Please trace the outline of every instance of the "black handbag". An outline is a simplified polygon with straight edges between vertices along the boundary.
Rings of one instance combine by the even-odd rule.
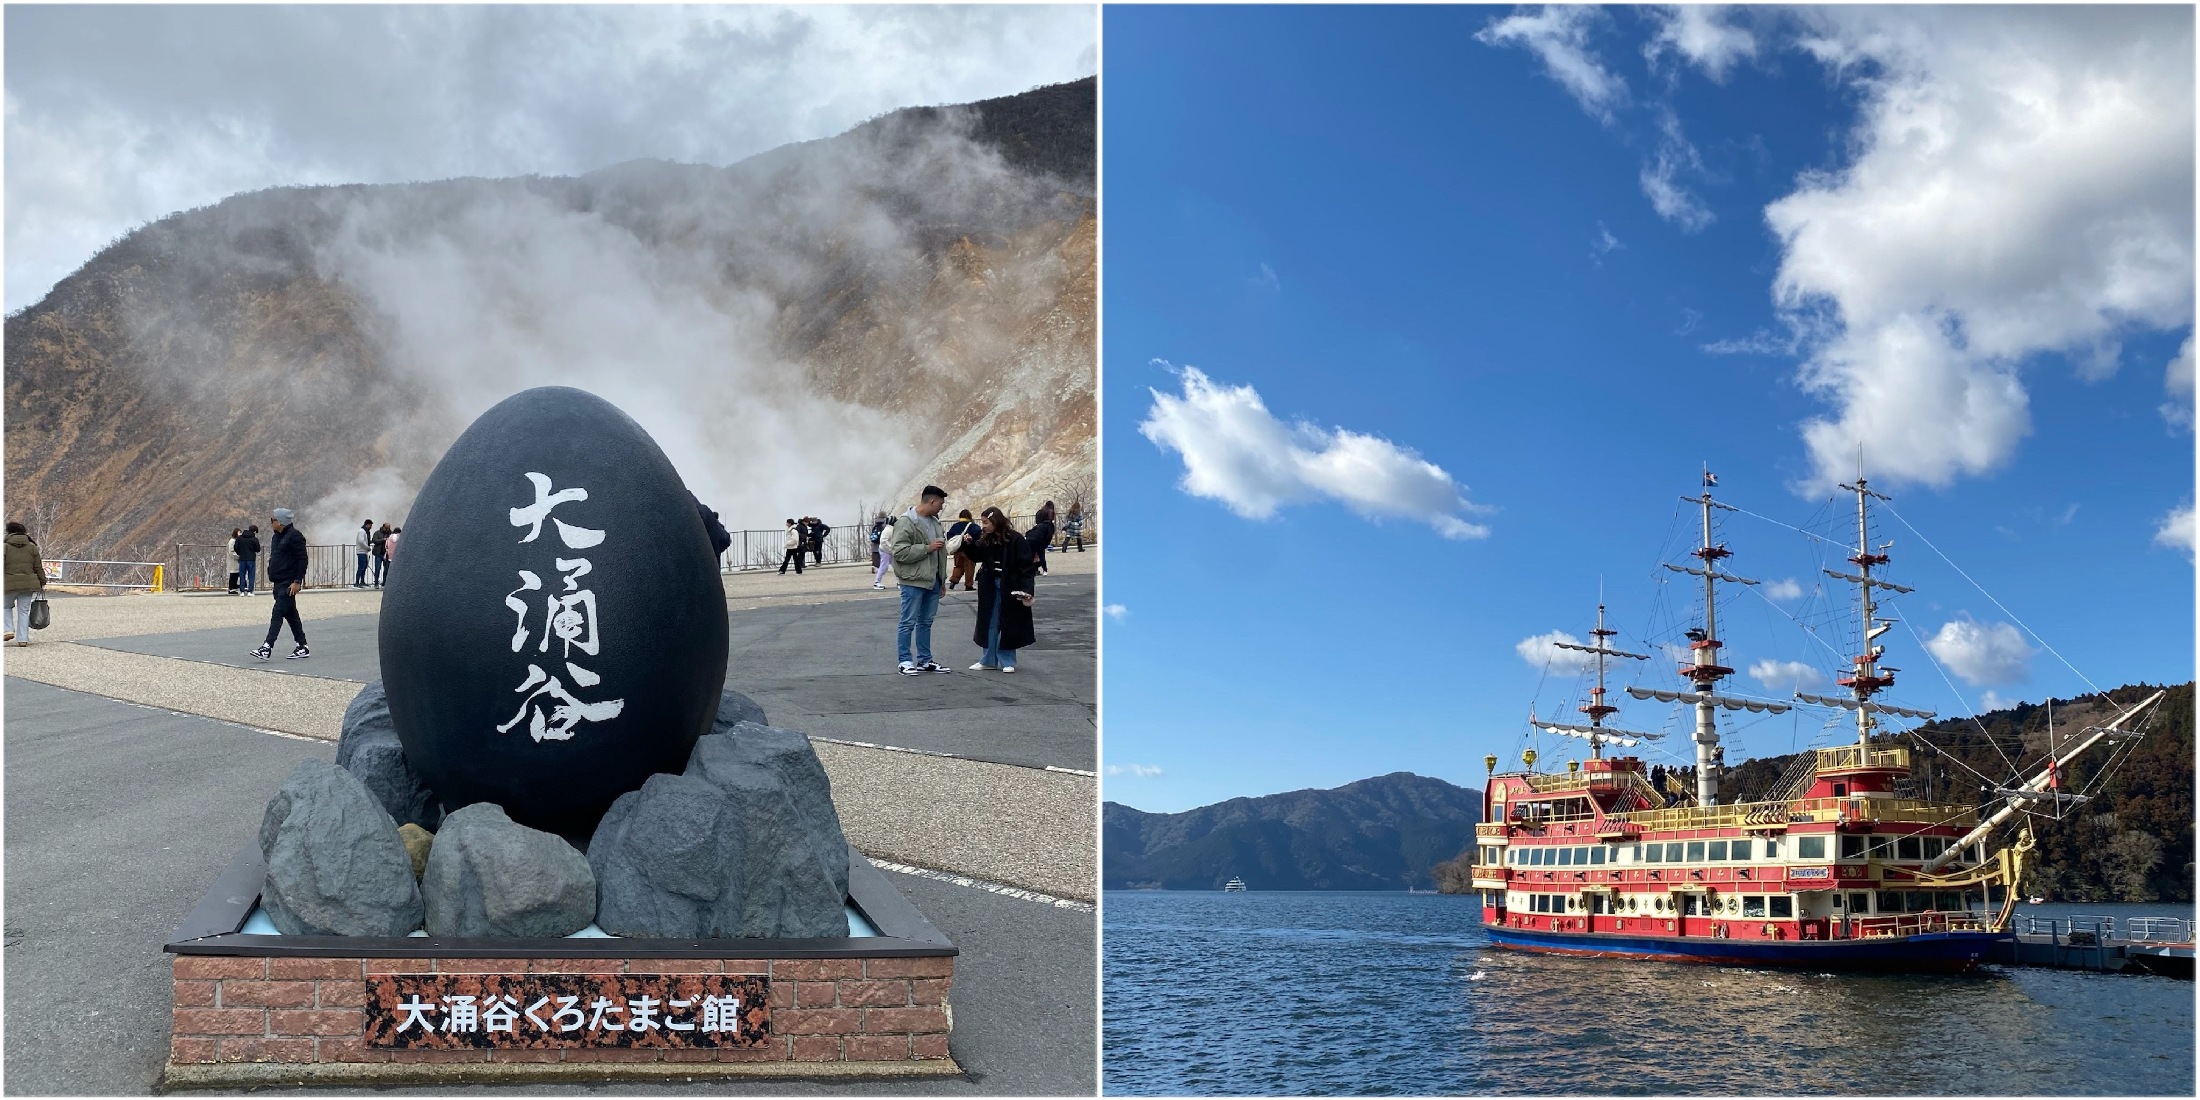
[[[30,610],[29,623],[31,629],[38,630],[47,628],[50,624],[51,619],[49,602],[42,594],[33,598]]]

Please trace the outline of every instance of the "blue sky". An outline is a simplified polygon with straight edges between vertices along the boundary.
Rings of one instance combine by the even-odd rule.
[[[1894,605],[1889,660],[1905,670],[1887,700],[1952,714],[1993,702],[2193,675],[2193,99],[2191,10],[1798,10],[1126,7],[1105,10],[1104,441],[1110,527],[1104,673],[1105,797],[1155,812],[1405,770],[1478,786],[1485,752],[1516,760],[1530,710],[1572,717],[1582,677],[1523,658],[1524,640],[1592,627],[1600,585],[1625,649],[1672,642],[1697,613],[1691,592],[1656,567],[1689,547],[1694,513],[1677,510],[1709,464],[1724,499],[1762,515],[1721,521],[1733,571],[1768,583],[1723,603],[1732,692],[1778,697],[1852,653],[1850,593],[1821,582],[1821,545],[1780,523],[1847,538],[1850,512],[1825,487],[1863,445],[1868,471],[1901,516],[2002,603],[1998,608],[1890,515],[1894,580],[1919,589]],[[1844,739],[1847,727],[1803,713],[1730,726],[1729,760]],[[1621,726],[1677,730],[1672,708],[1622,699]],[[1678,687],[1664,656],[1616,681]]]

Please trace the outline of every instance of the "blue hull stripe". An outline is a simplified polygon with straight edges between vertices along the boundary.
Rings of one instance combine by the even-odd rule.
[[[1565,933],[1487,925],[1483,928],[1498,946],[1538,952],[1601,957],[1629,957],[1753,966],[1806,967],[1833,969],[1961,970],[1975,967],[1995,944],[2011,942],[2013,933],[1951,932],[1863,940],[1777,941],[1635,936],[1610,933]]]

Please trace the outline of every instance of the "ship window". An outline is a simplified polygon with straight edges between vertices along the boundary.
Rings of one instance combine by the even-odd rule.
[[[1864,859],[1867,838],[1857,835],[1842,835],[1840,839],[1840,858],[1844,860]]]
[[[1665,858],[1667,863],[1677,863],[1682,862],[1682,856],[1683,846],[1681,842],[1673,842],[1665,844]]]
[[[1892,857],[1893,845],[1892,838],[1875,836],[1870,842],[1870,856],[1874,859],[1887,859]]]
[[[1837,910],[1841,910],[1844,908],[1843,895],[1836,893],[1832,893],[1830,900],[1832,909]]]
[[[1915,837],[1902,837],[1897,842],[1897,858],[1903,860],[1916,860],[1924,858],[1921,852],[1921,847],[1919,839]]]
[[[1765,899],[1762,895],[1747,895],[1742,900],[1742,916],[1747,917],[1764,917],[1766,912]]]
[[[1844,797],[1848,794],[1848,785],[1844,783],[1835,783],[1833,786],[1833,794],[1835,798]]]
[[[1705,858],[1712,861],[1723,861],[1727,859],[1729,842],[1721,840],[1709,842],[1709,848]]]
[[[1562,848],[1558,850],[1558,856],[1557,865],[1563,867],[1573,865],[1574,848]]]
[[[1909,912],[1918,913],[1930,911],[1935,908],[1936,897],[1935,892],[1927,891],[1905,891],[1906,905]]]
[[[1824,859],[1826,851],[1825,836],[1802,836],[1797,838],[1797,853],[1799,858],[1806,859]]]
[[[1590,849],[1586,847],[1579,847],[1574,849],[1574,864],[1577,866],[1585,866],[1590,863],[1589,854]]]
[[[1705,842],[1701,841],[1687,842],[1686,863],[1702,863],[1705,858]]]
[[[1606,861],[1607,849],[1601,846],[1590,848],[1590,861],[1592,865],[1603,865]]]
[[[1663,859],[1664,844],[1651,844],[1644,847],[1643,861],[1649,863],[1661,863]]]
[[[1852,916],[1861,916],[1867,914],[1870,910],[1871,893],[1867,892],[1853,892],[1848,894],[1849,902],[1849,911]]]
[[[1936,858],[1945,852],[1949,842],[1944,838],[1934,837],[1922,838],[1922,856],[1926,859]]]
[[[1763,856],[1768,859],[1779,859],[1782,841],[1777,838],[1765,838]]]
[[[1774,918],[1792,918],[1794,914],[1794,899],[1786,895],[1780,895],[1769,898],[1770,911],[1769,915]]]
[[[1966,908],[1962,893],[1958,891],[1942,891],[1939,895],[1939,908],[1945,911],[1960,912]]]
[[[1906,912],[1903,891],[1879,891],[1877,898],[1877,912],[1882,913],[1901,913]]]

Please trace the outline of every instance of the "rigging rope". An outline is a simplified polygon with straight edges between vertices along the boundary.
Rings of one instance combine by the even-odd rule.
[[[2085,675],[1990,593],[1912,525],[1889,502],[1883,506],[1887,512],[1893,515],[1914,535],[2014,622],[2097,693],[2114,705],[2113,698]]]
[[[1998,742],[1986,728],[1964,695],[1958,691],[1944,668],[1918,635],[1914,628],[1905,617],[1901,620],[1906,630],[1917,644],[1920,652],[1924,654],[1947,685],[1949,689],[1963,707],[1973,723],[1977,726],[1987,742],[1993,747],[2013,775],[2021,777],[2022,773],[2006,753],[2002,751]],[[1945,756],[1945,751],[1934,745],[1935,749]]]

